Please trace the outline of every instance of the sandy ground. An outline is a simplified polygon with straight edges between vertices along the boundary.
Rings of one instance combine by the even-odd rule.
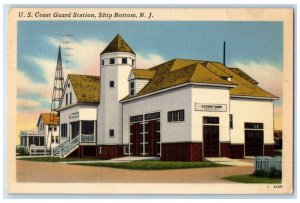
[[[64,183],[104,183],[102,182],[111,183],[188,183],[234,183],[221,178],[232,175],[249,174],[253,172],[253,166],[243,166],[223,167],[188,169],[162,170],[158,170],[144,171],[136,170],[118,169],[102,167],[83,166],[64,164],[45,162],[40,162],[16,160],[17,172],[17,182],[23,182]]]

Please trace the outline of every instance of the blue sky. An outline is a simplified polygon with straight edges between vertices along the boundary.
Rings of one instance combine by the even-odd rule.
[[[282,96],[282,89],[278,90],[282,83],[283,55],[283,22],[210,22],[178,21],[174,22],[166,21],[136,22],[98,21],[18,21],[18,55],[17,68],[21,78],[18,87],[18,97],[19,101],[18,112],[27,112],[42,109],[49,109],[53,80],[50,76],[55,70],[55,63],[57,56],[58,44],[62,45],[63,63],[66,73],[93,73],[97,75],[99,55],[105,46],[119,33],[138,55],[137,62],[141,66],[152,66],[174,58],[187,58],[221,62],[223,58],[223,41],[226,41],[226,65],[241,68],[260,82],[261,86],[277,96]],[[66,45],[62,44],[64,34],[72,34],[75,50],[71,51],[66,49]],[[280,99],[275,105],[281,106]],[[41,92],[47,86],[49,90]],[[36,84],[34,89],[29,87]],[[280,84],[275,84],[278,79]],[[74,56],[65,56],[67,54]],[[28,88],[25,86],[29,83]]]

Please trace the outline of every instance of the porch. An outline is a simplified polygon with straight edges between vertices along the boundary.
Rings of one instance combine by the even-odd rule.
[[[81,120],[81,121],[70,122],[70,140],[72,140],[76,138],[78,136],[80,145],[96,145],[96,121],[92,121]]]

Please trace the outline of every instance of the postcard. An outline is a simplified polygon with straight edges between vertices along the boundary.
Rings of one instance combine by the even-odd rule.
[[[246,194],[293,194],[293,145],[293,95],[293,8],[88,8],[13,8],[9,9],[8,23],[7,88],[7,178],[8,192],[12,194]]]

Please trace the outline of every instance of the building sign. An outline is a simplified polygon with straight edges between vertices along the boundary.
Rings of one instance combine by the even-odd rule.
[[[71,113],[69,116],[70,119],[74,118],[79,117],[79,112],[74,112],[76,113]]]
[[[206,111],[221,112],[226,112],[227,110],[227,105],[225,104],[207,104],[199,103],[195,103],[195,111]]]

